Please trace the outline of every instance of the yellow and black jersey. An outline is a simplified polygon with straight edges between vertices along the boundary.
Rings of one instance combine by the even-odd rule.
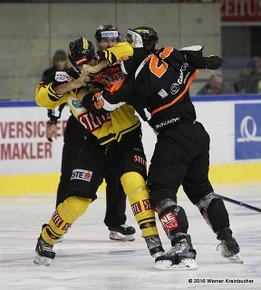
[[[87,130],[97,137],[100,144],[103,145],[115,140],[115,141],[120,142],[123,135],[134,130],[140,126],[139,118],[135,114],[135,112],[132,106],[125,105],[111,113],[106,113],[102,115],[96,116],[89,112],[83,107],[82,103],[78,101],[77,95],[77,91],[71,91],[61,96],[56,94],[53,87],[54,83],[56,85],[58,80],[60,79],[62,83],[68,80],[70,76],[64,72],[59,74],[55,81],[48,84],[41,83],[37,86],[35,98],[38,105],[48,109],[52,109],[64,103],[68,104],[72,113]]]
[[[119,42],[114,46],[107,49],[103,51],[102,56],[104,58],[108,61],[110,65],[111,65],[127,57],[129,57],[133,56],[134,52],[134,50],[132,46],[127,42]]]
[[[146,56],[145,50],[142,48],[134,48],[127,42],[121,42],[114,46],[103,51],[103,53],[102,57],[106,59],[109,63],[111,65],[115,64],[120,62],[121,69],[122,71],[125,75],[129,74],[134,71]]]

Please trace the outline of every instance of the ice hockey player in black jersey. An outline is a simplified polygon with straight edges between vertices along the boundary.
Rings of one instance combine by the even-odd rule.
[[[116,84],[118,90],[105,90],[93,96],[85,95],[83,102],[89,104],[91,110],[97,114],[115,109],[123,102],[131,104],[143,119],[148,122],[157,134],[157,141],[149,170],[148,183],[151,204],[158,213],[162,226],[170,240],[172,246],[170,250],[156,259],[156,268],[169,268],[194,269],[198,267],[195,262],[196,252],[193,248],[190,236],[188,232],[188,221],[185,211],[177,202],[176,193],[181,184],[191,202],[198,207],[202,215],[215,233],[220,243],[222,256],[236,263],[243,263],[242,259],[239,254],[239,246],[232,234],[230,227],[228,214],[223,201],[214,194],[214,190],[208,178],[209,164],[209,136],[201,123],[196,120],[196,113],[189,94],[189,87],[198,73],[198,69],[219,69],[222,65],[222,59],[217,56],[203,57],[202,52],[203,48],[199,46],[188,47],[178,50],[172,47],[168,46],[155,50],[158,39],[157,33],[151,27],[140,27],[128,31],[127,39],[134,48],[134,56],[122,61],[122,68],[128,75],[121,86]],[[149,53],[138,66],[132,66],[135,61],[135,48],[140,47],[142,42],[145,52]]]

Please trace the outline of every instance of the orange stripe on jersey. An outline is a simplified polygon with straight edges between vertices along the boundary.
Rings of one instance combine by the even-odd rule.
[[[121,78],[123,79],[119,82],[115,83],[110,83],[106,86],[106,90],[110,92],[112,94],[118,90],[119,90],[119,88],[123,85],[125,78]]]
[[[171,106],[176,103],[179,99],[181,99],[188,90],[190,85],[191,85],[192,82],[196,77],[199,73],[199,72],[197,69],[191,76],[188,81],[186,85],[184,90],[171,102],[156,109],[151,112],[151,114],[152,116],[159,112],[160,111],[161,111]]]

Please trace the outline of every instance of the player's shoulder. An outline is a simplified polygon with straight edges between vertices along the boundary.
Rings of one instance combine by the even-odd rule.
[[[114,46],[112,47],[117,48],[126,48],[124,49],[132,48],[132,47],[129,42],[119,42]]]
[[[158,48],[155,53],[156,55],[159,54],[162,56],[166,56],[165,57],[176,51],[174,47],[170,46],[163,46],[159,48]]]

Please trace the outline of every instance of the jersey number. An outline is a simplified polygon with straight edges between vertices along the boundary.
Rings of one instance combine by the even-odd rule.
[[[167,70],[168,68],[168,64],[165,62],[163,60],[161,64],[159,64],[159,58],[155,55],[150,55],[148,59],[150,61],[149,64],[149,68],[151,72],[159,78],[161,78]],[[163,51],[159,54],[160,59],[162,59],[162,60],[166,58],[170,55],[173,50],[173,48],[171,47],[165,47]]]

